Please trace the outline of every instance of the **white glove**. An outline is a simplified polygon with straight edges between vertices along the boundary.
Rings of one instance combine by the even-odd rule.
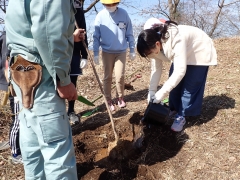
[[[96,65],[99,65],[99,56],[94,56],[94,61]]]
[[[133,60],[137,57],[136,56],[135,52],[131,53],[130,54],[130,59]]]
[[[149,90],[147,99],[148,103],[153,99],[151,98],[155,95],[155,91],[150,91]]]
[[[161,88],[160,90],[156,92],[154,96],[152,97],[153,101],[153,103],[160,103],[163,98],[163,93],[161,92]]]
[[[88,63],[87,59],[81,59],[80,66],[81,70],[82,69],[86,67],[87,67],[87,63]]]

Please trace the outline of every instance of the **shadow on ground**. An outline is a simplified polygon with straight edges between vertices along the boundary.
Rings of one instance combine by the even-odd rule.
[[[108,124],[110,121],[108,113],[106,107],[105,103],[98,105],[97,107],[98,109],[96,113],[86,118],[82,124],[74,125],[72,127],[72,134],[75,135],[80,133],[86,130],[94,130],[99,127]],[[139,91],[135,91],[129,95],[126,95],[125,97],[125,101],[128,102],[135,102],[139,101],[146,100],[148,90],[146,89]],[[128,115],[129,111],[127,108],[123,108],[125,109],[120,109],[115,112],[112,114],[113,118],[120,118],[125,116]],[[84,111],[79,114],[80,115],[82,116],[84,113],[93,111],[96,107],[92,108],[94,109],[91,109]]]
[[[129,118],[128,122],[132,125],[132,129],[135,134],[142,134],[132,141],[126,140],[119,141],[116,147],[111,150],[108,156],[97,161],[93,159],[88,159],[87,161],[77,164],[78,174],[79,180],[83,177],[86,179],[91,178],[94,170],[98,169],[96,177],[100,180],[130,180],[135,178],[140,175],[141,175],[147,179],[151,179],[151,177],[147,177],[145,165],[149,166],[161,162],[165,161],[177,155],[185,143],[189,138],[187,134],[183,132],[176,133],[170,130],[170,125],[142,125],[141,122],[144,112],[136,112],[129,116],[129,112],[127,109],[123,109],[114,115],[115,118],[124,117]],[[235,100],[225,95],[221,95],[219,96],[208,96],[204,98],[202,110],[202,115],[195,117],[190,117],[186,120],[190,121],[185,128],[196,125],[200,125],[213,119],[217,114],[218,110],[223,109],[235,108]],[[87,118],[86,123],[81,126],[81,131],[89,130],[93,130],[110,122],[107,113],[99,113],[89,118]],[[131,99],[131,101],[138,101],[139,97],[146,98],[147,90],[143,90],[132,94],[125,98],[127,99]],[[84,156],[84,143],[81,143],[80,148]],[[107,148],[106,145],[100,144],[98,148]],[[100,121],[96,121],[96,117],[102,120]]]
[[[235,106],[235,100],[223,94],[222,94],[218,96],[208,96],[204,98],[203,102],[201,115],[196,117],[189,117],[187,118],[188,124],[185,126],[186,128],[192,126],[196,125],[200,125],[204,123],[206,123],[213,119],[217,114],[219,110],[224,109],[233,109]]]

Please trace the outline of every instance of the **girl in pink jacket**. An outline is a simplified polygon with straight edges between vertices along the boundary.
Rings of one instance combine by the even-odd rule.
[[[195,116],[200,115],[202,104],[205,85],[209,66],[212,65],[217,65],[217,55],[211,38],[204,32],[198,28],[192,26],[182,25],[178,25],[174,22],[161,20],[155,18],[151,18],[144,24],[144,30],[138,35],[137,49],[140,55],[151,60],[151,76],[148,97],[148,101],[153,101],[153,103],[160,103],[163,98],[169,93],[169,101],[170,115],[176,114],[175,119],[171,127],[172,131],[182,131],[184,124],[186,123],[185,116]],[[157,91],[157,87],[160,80],[162,69],[162,61],[167,61],[172,63],[169,73],[169,79],[164,84],[161,89]]]

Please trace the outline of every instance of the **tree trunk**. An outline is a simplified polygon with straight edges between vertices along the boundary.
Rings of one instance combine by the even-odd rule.
[[[180,1],[181,0],[168,0],[169,14],[170,20],[175,21],[177,21],[177,15],[178,17],[177,12],[177,7]]]
[[[226,0],[221,0],[221,4],[220,1],[220,0],[219,1],[219,5],[218,3],[219,8],[216,15],[214,19],[214,22],[212,28],[209,33],[209,36],[212,37],[214,32],[215,31],[218,24],[218,19],[221,13],[222,9],[224,6],[224,1]]]

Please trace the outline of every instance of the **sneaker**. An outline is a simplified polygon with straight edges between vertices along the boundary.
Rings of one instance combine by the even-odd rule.
[[[118,101],[118,105],[121,109],[122,108],[126,107],[126,103],[124,102],[123,98],[119,98]]]
[[[108,104],[110,111],[115,111],[115,108],[113,102],[112,104],[112,100],[110,100],[109,99]]]
[[[79,117],[73,112],[69,114],[69,118],[70,124],[75,124],[79,123]]]
[[[172,130],[176,132],[178,132],[182,131],[184,124],[185,126],[186,121],[184,117],[182,116],[176,115],[175,119],[171,127]]]
[[[12,163],[15,164],[23,164],[23,162],[22,155],[13,155],[12,158]]]

